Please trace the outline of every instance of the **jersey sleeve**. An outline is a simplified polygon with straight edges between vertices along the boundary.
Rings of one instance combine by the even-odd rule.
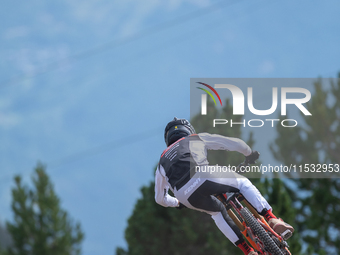
[[[215,134],[204,133],[200,133],[199,136],[205,144],[207,148],[207,149],[214,150],[223,150],[236,151],[243,154],[245,156],[249,156],[252,152],[251,148],[242,140],[237,138],[227,137],[221,135]]]
[[[155,201],[159,204],[165,207],[177,207],[179,203],[179,202],[176,198],[171,196],[168,194],[169,186],[165,176],[161,174],[161,170],[158,166],[155,175]]]

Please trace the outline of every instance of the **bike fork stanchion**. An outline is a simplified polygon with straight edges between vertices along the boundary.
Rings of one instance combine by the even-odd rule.
[[[261,219],[264,217],[260,215],[255,209],[252,205],[250,205],[246,199],[245,200],[243,196],[241,201],[240,199],[240,201],[244,202],[244,203],[246,206],[251,212],[255,217],[261,220]]]
[[[231,209],[231,208],[227,210],[228,215],[229,215],[240,230],[242,233],[245,229],[245,227],[244,226],[238,218]]]
[[[216,197],[222,202],[226,209],[228,214],[230,217],[234,222],[240,230],[241,232],[245,230],[245,228],[241,221],[238,218],[232,210],[230,205],[228,205],[227,200],[227,198],[225,194],[221,195],[217,195]]]

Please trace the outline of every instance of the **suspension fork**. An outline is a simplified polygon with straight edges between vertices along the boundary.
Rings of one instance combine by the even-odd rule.
[[[216,196],[224,205],[226,209],[228,214],[230,217],[234,222],[240,230],[241,232],[245,230],[245,227],[239,219],[232,210],[232,206],[227,202],[227,198],[226,194],[221,194]]]
[[[226,208],[228,214],[233,221],[240,230],[242,234],[253,247],[254,248],[259,248],[258,246],[253,239],[248,233],[248,229],[246,224],[244,220],[240,221],[240,220],[235,214],[232,209],[233,207],[235,210],[241,216],[240,211],[243,207],[241,203],[237,200],[236,195],[237,194],[233,194],[227,201],[227,197],[225,193],[221,195],[217,195],[216,197],[223,203]]]

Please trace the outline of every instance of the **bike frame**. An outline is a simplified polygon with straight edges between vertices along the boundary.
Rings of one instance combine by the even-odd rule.
[[[264,218],[263,216],[259,215],[257,211],[251,206],[241,194],[237,193],[234,193],[230,196],[228,198],[226,194],[222,194],[214,195],[225,205],[227,212],[230,217],[238,227],[245,238],[254,249],[260,254],[267,255],[271,255],[265,248],[263,243],[256,235],[247,225],[246,220],[241,216],[240,210],[244,208],[241,202],[247,207],[260,224],[276,243],[279,247],[284,249],[290,254],[288,250],[288,245],[285,240],[272,229]]]

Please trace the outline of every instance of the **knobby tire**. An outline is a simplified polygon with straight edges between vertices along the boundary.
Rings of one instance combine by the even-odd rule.
[[[239,211],[244,218],[248,225],[254,232],[258,237],[264,244],[265,248],[273,255],[284,255],[279,248],[260,224],[250,212],[247,208],[243,208]]]

